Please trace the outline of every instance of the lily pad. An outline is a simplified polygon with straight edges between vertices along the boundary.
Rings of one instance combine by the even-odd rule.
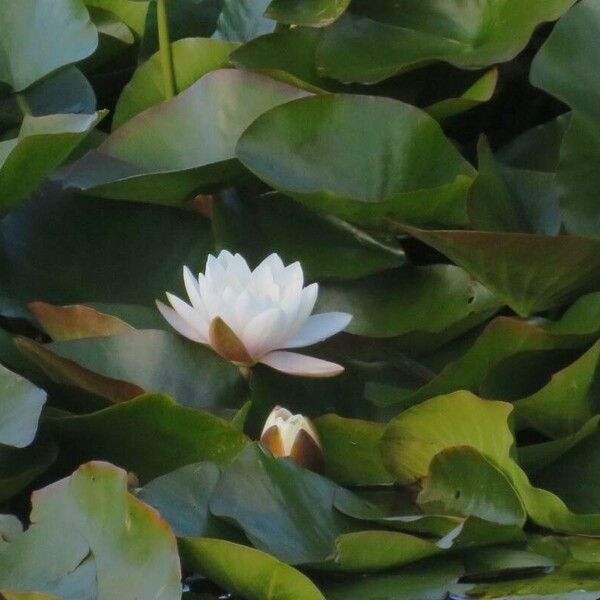
[[[405,253],[400,247],[381,242],[364,231],[337,218],[317,213],[280,194],[268,194],[255,199],[250,199],[231,192],[220,196],[213,201],[212,220],[217,247],[239,252],[253,264],[257,264],[271,252],[276,251],[287,264],[299,260],[307,279],[350,279],[399,266],[405,262]],[[311,244],[305,243],[308,236],[314,237]],[[295,227],[288,228],[292,221]]]
[[[16,5],[10,0],[0,0],[0,43],[2,58],[0,62],[0,80],[10,85],[14,91],[21,91],[46,75],[59,68],[86,58],[94,51],[97,45],[97,32],[90,20],[88,12],[80,0],[22,0]],[[55,35],[57,31],[61,32],[60,36]]]
[[[183,91],[208,72],[227,66],[229,55],[237,46],[236,44],[219,40],[200,38],[187,38],[173,42],[171,46],[174,69],[175,86],[178,93]],[[116,129],[134,116],[155,105],[165,101],[160,57],[158,53],[153,55],[136,70],[131,80],[123,89],[116,106],[112,121],[112,130]]]
[[[66,185],[100,197],[179,206],[204,188],[229,180],[242,171],[234,155],[234,147],[241,134],[259,115],[273,107],[307,95],[304,91],[261,74],[243,71],[221,69],[208,73],[177,96],[139,114],[110,135],[98,148],[73,165],[66,179]]]
[[[127,477],[125,472],[107,463],[93,462],[82,466],[71,476],[34,493],[32,499],[31,528],[1,549],[3,559],[0,566],[0,586],[19,591],[44,591],[79,565],[90,552],[96,566],[96,577],[88,582],[100,597],[159,597],[165,600],[180,598],[180,568],[175,537],[156,511],[127,493]],[[62,550],[58,553],[54,551],[58,547]]]
[[[323,74],[345,82],[375,83],[402,72],[437,61],[444,61],[461,68],[474,69],[511,60],[526,46],[535,28],[543,22],[556,20],[573,4],[575,0],[536,0],[525,6],[517,0],[508,0],[477,2],[465,2],[458,6],[451,0],[404,0],[394,3],[379,0],[374,2],[363,2],[325,30],[317,52],[318,67]]]
[[[266,553],[259,550],[218,539],[188,537],[180,540],[179,544],[184,560],[189,566],[215,582],[228,591],[249,600],[285,600],[292,598],[299,600],[324,600],[324,597],[315,585],[303,574]],[[236,569],[230,569],[233,562]]]
[[[303,0],[299,1],[289,0],[272,0],[267,9],[264,15],[281,23],[301,26],[318,27],[324,27],[329,25],[339,18],[343,14],[350,4],[350,0]]]
[[[65,161],[71,153],[103,117],[103,113],[95,113],[90,115],[60,114],[36,117],[26,116],[21,126],[18,137],[0,142],[0,210],[4,213],[16,206],[34,192],[44,178]]]
[[[217,22],[217,27],[213,37],[224,40],[243,43],[265,34],[272,33],[275,29],[277,22],[265,17],[264,13],[271,0],[223,0],[223,8]]]
[[[573,236],[545,236],[541,235],[479,231],[455,231],[447,230],[429,231],[406,227],[406,232],[443,253],[493,292],[521,316],[529,316],[534,313],[563,305],[583,293],[600,289],[600,240]]]
[[[167,396],[156,394],[148,394],[127,402],[88,415],[57,417],[48,420],[47,427],[64,447],[70,447],[71,460],[80,463],[93,457],[111,461],[137,474],[143,483],[189,464],[207,460],[223,465],[227,464],[247,445],[248,439],[231,424],[206,412],[180,406]]]
[[[475,173],[472,167],[457,151],[443,133],[435,120],[415,107],[387,98],[330,94],[308,98],[270,110],[255,120],[242,135],[236,147],[236,154],[243,164],[269,185],[313,208],[362,225],[384,226],[391,217],[413,223],[458,225],[466,223],[465,206],[466,191]]]
[[[46,393],[24,378],[0,365],[0,444],[21,448],[28,446],[33,440],[37,430],[38,422],[42,408],[46,401]]]

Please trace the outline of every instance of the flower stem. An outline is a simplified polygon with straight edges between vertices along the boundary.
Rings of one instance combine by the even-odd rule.
[[[157,0],[157,23],[159,46],[159,52],[161,61],[164,90],[164,94],[166,99],[172,98],[176,92],[172,52],[169,34],[169,28],[166,4],[166,0]]]

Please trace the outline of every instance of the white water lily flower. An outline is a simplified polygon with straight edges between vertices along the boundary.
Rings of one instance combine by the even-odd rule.
[[[310,345],[321,341],[343,330],[351,320],[351,315],[341,312],[333,312],[311,315],[318,295],[318,284],[314,283],[305,287],[302,267],[298,262],[285,266],[277,254],[272,254],[251,272],[243,256],[223,250],[217,257],[209,255],[204,274],[200,273],[197,278],[184,266],[184,283],[191,305],[167,292],[171,308],[157,300],[158,310],[175,330],[193,341],[211,346],[218,354],[240,366],[251,366],[257,363],[262,363],[285,373],[311,377],[327,377],[336,375],[344,371],[341,365],[287,350]]]

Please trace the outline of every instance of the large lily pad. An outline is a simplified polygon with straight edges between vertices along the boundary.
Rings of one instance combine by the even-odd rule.
[[[180,406],[167,396],[155,394],[148,394],[122,404],[87,415],[50,418],[47,427],[56,437],[62,445],[71,448],[71,459],[78,463],[95,458],[111,461],[136,473],[143,483],[188,464],[209,460],[221,465],[228,464],[247,443],[247,438],[231,424],[209,413]]]
[[[0,7],[0,81],[7,83],[16,91],[21,91],[54,70],[71,63],[84,59],[94,51],[97,45],[97,32],[90,20],[88,12],[80,0],[20,0],[16,5],[10,0],[1,0]]]
[[[273,107],[307,95],[307,92],[257,73],[223,69],[210,72],[177,96],[138,115],[110,135],[104,143],[73,166],[66,181],[68,185],[102,197],[174,205],[180,205],[205,187],[230,180],[241,169],[234,156],[234,147],[240,135],[259,115]]]
[[[400,247],[381,242],[367,233],[337,218],[317,213],[280,194],[269,194],[253,199],[231,192],[216,198],[213,204],[212,221],[217,247],[239,252],[252,263],[257,264],[272,251],[278,252],[286,264],[300,260],[307,279],[350,279],[399,266],[405,262],[405,253]],[[308,236],[314,238],[311,244],[305,243]],[[288,223],[295,223],[291,229]]]
[[[547,490],[534,487],[513,457],[514,438],[509,426],[509,416],[513,408],[509,403],[481,399],[464,390],[451,394],[436,397],[409,409],[390,422],[382,439],[382,451],[386,466],[402,483],[414,483],[428,475],[431,462],[438,453],[457,446],[468,446],[478,451],[505,475],[518,495],[523,506],[530,519],[539,526],[564,532],[597,535],[600,530],[600,513],[582,514],[572,512],[559,497]]]
[[[46,401],[46,393],[24,378],[0,365],[0,444],[22,448],[29,445],[34,439],[37,429],[38,421],[42,408]]]
[[[291,598],[295,600],[324,600],[324,597],[315,585],[303,574],[266,553],[258,550],[223,540],[197,537],[180,539],[179,545],[185,562],[193,569],[217,583],[226,590],[249,600],[285,600]],[[230,567],[235,563],[235,569]]]
[[[94,302],[137,304],[152,307],[156,298],[161,297],[165,290],[182,291],[181,269],[185,264],[197,272],[204,267],[207,254],[213,250],[213,242],[208,221],[200,215],[158,207],[138,206],[86,198],[58,197],[54,191],[21,206],[1,221],[0,266],[0,310],[4,315],[30,317],[25,305],[33,300],[59,304]],[[164,241],[167,230],[170,234],[168,245]],[[55,223],[51,229],[48,223]]]
[[[109,379],[127,383],[137,387],[138,391],[167,392],[183,405],[208,408],[237,406],[242,393],[241,377],[237,368],[205,346],[192,342],[171,332],[150,330],[143,330],[104,337],[86,338],[53,343],[42,348],[27,340],[21,340],[20,346],[30,358],[51,377],[59,371],[58,383],[66,383],[84,389],[89,377],[80,370],[72,371],[62,358],[70,361],[90,372]]]
[[[38,187],[42,180],[64,161],[93,128],[102,117],[102,112],[89,115],[63,114],[50,115],[38,117],[26,116],[21,126],[18,137],[0,142],[0,210],[4,213],[13,208],[28,197]]]
[[[487,287],[521,316],[528,316],[534,313],[563,305],[585,292],[600,290],[600,241],[589,238],[570,236],[546,236],[530,234],[506,233],[479,231],[453,231],[447,230],[429,231],[405,228],[411,235],[442,252]]]
[[[566,228],[569,232],[600,237],[600,219],[598,215],[595,192],[598,184],[598,174],[593,167],[600,155],[600,139],[597,133],[600,112],[597,107],[600,96],[600,80],[597,73],[596,65],[599,57],[598,50],[594,42],[600,32],[600,11],[597,3],[588,0],[579,3],[561,20],[536,57],[532,66],[531,77],[532,83],[562,100],[573,108],[573,115],[563,139],[557,176],[561,189],[560,203]]]
[[[326,95],[303,99],[269,111],[257,119],[244,133],[237,144],[236,156],[253,172],[271,186],[320,211],[330,213],[359,224],[374,226],[385,225],[387,219],[394,218],[417,224],[437,224],[459,225],[466,222],[465,207],[466,190],[475,174],[474,170],[445,137],[436,121],[415,107],[391,99],[344,95]]]
[[[434,333],[443,331],[473,314],[497,310],[501,304],[488,290],[476,282],[463,269],[450,265],[432,265],[421,267],[408,266],[393,272],[387,272],[362,279],[341,283],[327,283],[322,286],[318,304],[319,311],[340,310],[350,312],[354,316],[346,331],[358,335],[377,337],[392,337],[417,331]]]
[[[73,475],[35,493],[32,499],[31,528],[1,549],[0,586],[19,591],[45,591],[76,568],[91,552],[96,568],[87,584],[102,598],[154,597],[168,600],[180,598],[180,567],[174,535],[156,511],[127,493],[127,473],[106,463],[93,462],[82,466]]]
[[[561,320],[534,324],[514,318],[498,317],[491,322],[467,351],[457,359],[451,362],[432,380],[414,393],[382,387],[371,387],[368,391],[368,397],[389,404],[408,405],[418,403],[427,398],[461,389],[466,389],[481,393],[484,386],[489,387],[490,382],[501,377],[506,382],[512,385],[511,395],[516,394],[513,399],[529,396],[547,383],[545,379],[537,380],[531,370],[532,362],[528,358],[537,358],[535,375],[546,377],[543,364],[551,363],[551,351],[584,348],[598,337],[600,325],[600,294],[594,293],[582,297],[566,311]],[[502,367],[513,357],[511,373],[512,381],[508,381]],[[526,380],[523,384],[515,380],[519,362],[523,362],[518,371],[524,373]],[[524,393],[519,392],[527,389],[531,391]]]
[[[200,38],[187,38],[173,42],[171,46],[173,61],[176,92],[180,92],[186,89],[201,77],[211,71],[227,66],[229,54],[238,46],[236,44],[219,40]],[[139,113],[165,100],[160,57],[158,53],[152,56],[137,69],[129,83],[124,87],[116,106],[112,121],[112,128],[115,129]]]
[[[335,551],[335,541],[338,536],[355,529],[350,519],[337,512],[333,506],[333,499],[338,486],[323,477],[301,468],[289,459],[277,459],[259,445],[249,445],[225,471],[215,490],[210,503],[210,511],[217,516],[228,519],[243,529],[254,546],[273,555],[283,561],[292,564],[321,562],[333,558]]]
[[[394,3],[379,0],[359,3],[354,11],[345,15],[325,31],[317,53],[318,66],[324,74],[345,82],[375,83],[401,72],[436,61],[445,61],[458,67],[473,69],[511,60],[525,47],[535,28],[541,23],[557,19],[573,4],[575,0],[536,0],[525,5],[518,0],[487,0],[483,2],[467,1],[457,6],[452,0],[405,0]]]

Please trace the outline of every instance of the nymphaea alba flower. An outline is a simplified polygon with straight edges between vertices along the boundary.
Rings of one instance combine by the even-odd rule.
[[[188,268],[184,267],[184,281],[190,304],[167,292],[171,308],[157,300],[158,309],[171,326],[181,334],[198,343],[209,345],[221,356],[241,367],[247,367],[262,363],[285,373],[311,377],[324,377],[335,376],[343,371],[343,367],[334,363],[287,350],[317,343],[343,330],[351,320],[351,314],[334,312],[311,315],[318,295],[318,284],[313,283],[305,287],[302,267],[298,262],[285,266],[278,254],[272,254],[251,271],[243,257],[224,250],[216,257],[209,255],[204,273],[195,277]]]
[[[300,414],[292,414],[288,409],[276,406],[269,415],[265,423],[260,440],[263,445],[270,450],[275,457],[289,457],[302,467],[316,471],[320,471],[323,465],[323,453],[318,434],[311,421],[307,418]]]

